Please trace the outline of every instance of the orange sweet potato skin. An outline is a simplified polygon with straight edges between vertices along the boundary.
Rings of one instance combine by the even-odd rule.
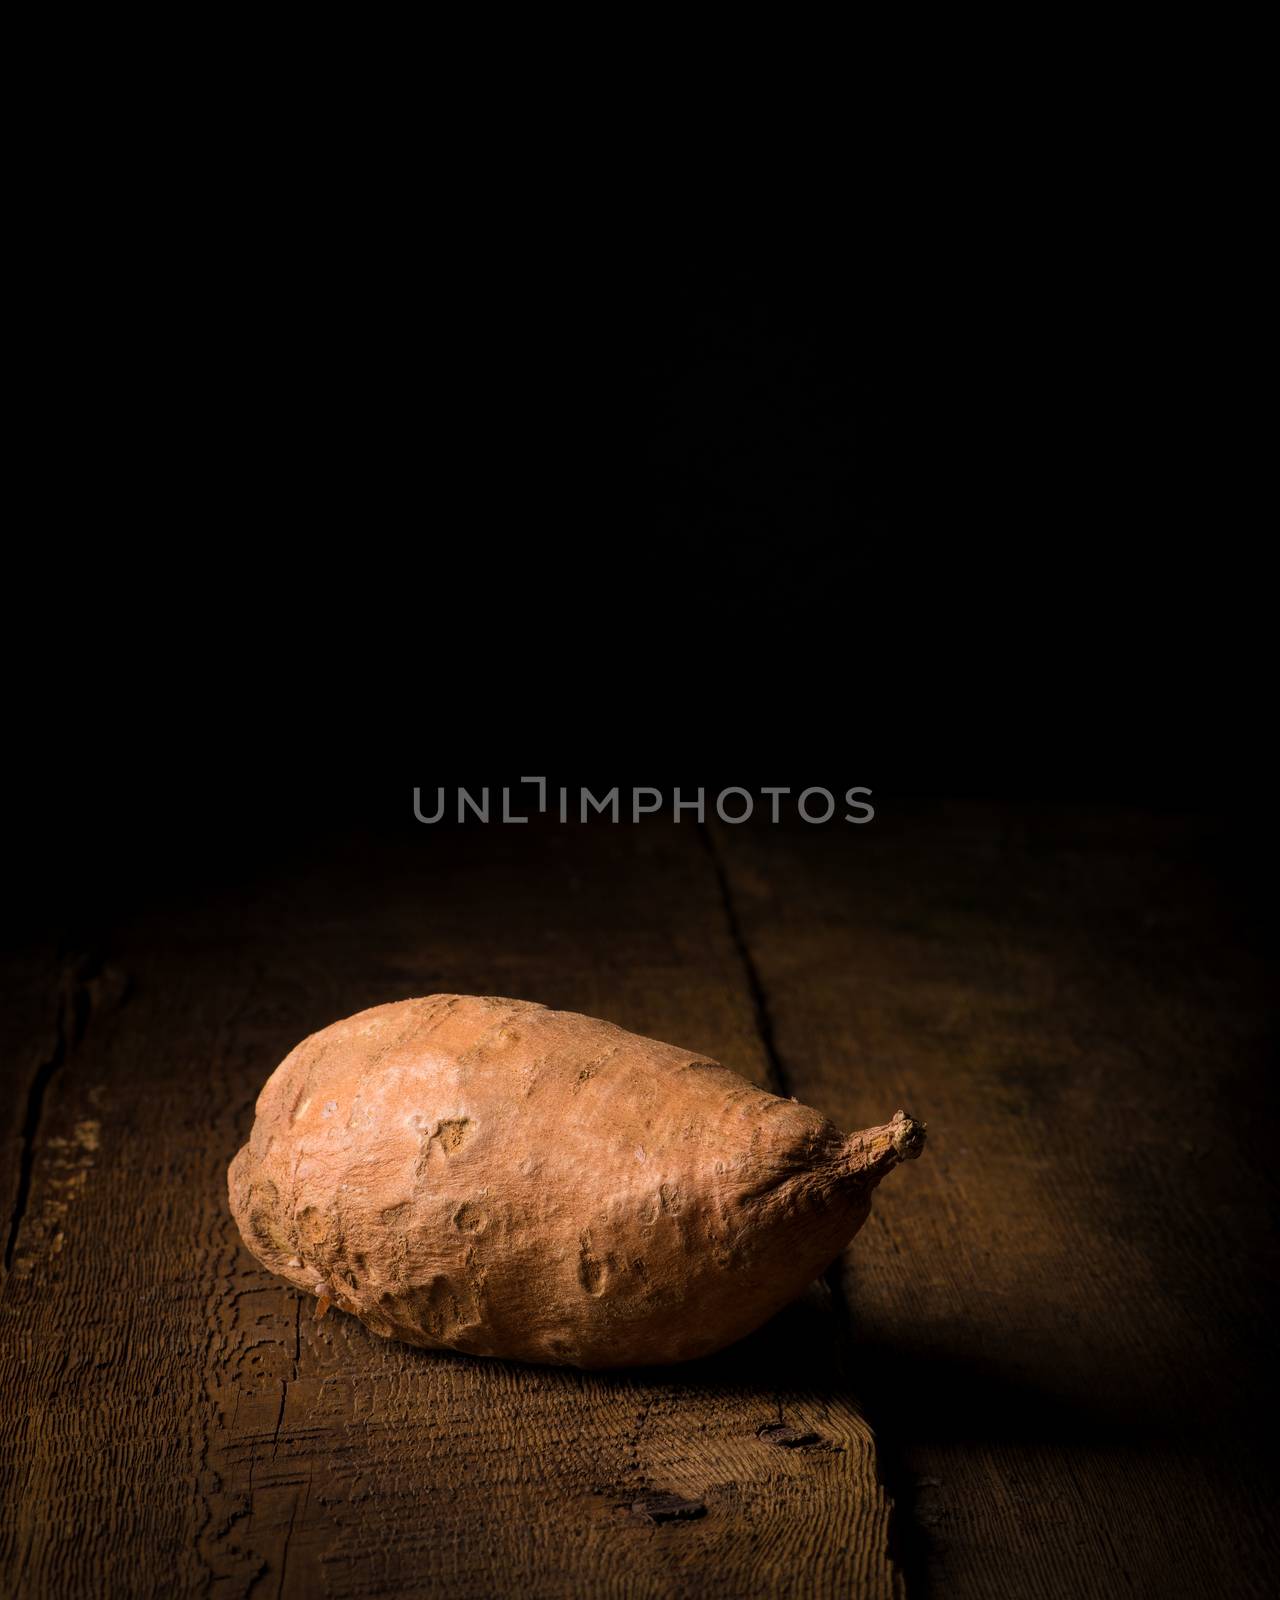
[[[709,1353],[748,1333],[795,1296],[837,1255],[868,1214],[870,1189],[887,1168],[918,1149],[921,1130],[907,1118],[849,1140],[817,1112],[764,1092],[704,1056],[634,1035],[603,1021],[508,999],[436,995],[372,1008],[315,1033],[291,1051],[262,1089],[251,1138],[229,1167],[229,1202],[247,1248],[271,1271],[357,1315],[373,1332],[428,1347],[590,1368],[674,1362]]]

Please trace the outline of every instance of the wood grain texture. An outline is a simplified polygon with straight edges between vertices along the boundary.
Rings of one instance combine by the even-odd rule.
[[[100,960],[78,980],[80,1020],[42,1086],[12,1267],[0,1292],[0,1568],[7,1592],[28,1595],[172,1594],[357,1596],[902,1594],[873,1438],[847,1382],[837,1313],[821,1290],[731,1352],[678,1370],[591,1375],[428,1353],[378,1339],[335,1311],[316,1323],[311,1301],[262,1271],[242,1248],[226,1208],[225,1167],[247,1134],[257,1088],[304,1034],[367,1005],[440,990],[527,996],[709,1052],[763,1083],[769,1063],[709,857],[691,827],[473,830],[370,844],[141,915],[106,931]],[[22,1026],[34,1043],[13,1059],[19,1099],[43,1058],[53,993],[47,985]],[[23,1141],[9,1134],[3,1175],[15,1205]],[[671,1495],[698,1514],[670,1516]]]
[[[1275,1265],[1268,1045],[1273,1012],[1258,861],[1227,825],[1189,818],[954,805],[884,813],[864,829],[714,828],[713,840],[783,1070],[794,1092],[847,1127],[898,1101],[929,1124],[929,1148],[909,1183],[886,1184],[839,1285],[854,1317],[854,1375],[880,1437],[908,1530],[906,1576],[913,1594],[961,1596],[1260,1596],[1272,1591],[1276,1561],[1273,1332],[1266,1308]]]

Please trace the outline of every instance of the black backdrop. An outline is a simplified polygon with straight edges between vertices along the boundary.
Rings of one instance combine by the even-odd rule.
[[[1268,873],[1269,596],[1238,468],[1248,437],[1217,346],[1187,314],[1192,264],[1171,265],[1157,240],[1117,231],[1106,252],[1014,248],[1006,234],[941,236],[929,251],[829,230],[727,245],[716,264],[638,223],[580,250],[456,241],[420,277],[404,257],[386,263],[386,293],[336,292],[326,269],[252,273],[121,284],[116,319],[88,310],[69,322],[75,375],[43,420],[49,505],[77,530],[30,536],[12,592],[14,780],[9,784],[9,899],[16,927],[44,908],[198,876],[332,829],[385,824],[405,803],[396,783],[499,784],[528,771],[573,784],[870,783],[909,792],[1207,807],[1223,814]]]

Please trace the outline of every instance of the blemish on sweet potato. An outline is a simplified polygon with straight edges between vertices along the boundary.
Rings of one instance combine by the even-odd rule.
[[[601,1262],[592,1255],[590,1234],[585,1232],[580,1236],[578,1278],[587,1295],[596,1296],[602,1292],[604,1285],[604,1268]]]
[[[469,1201],[464,1201],[453,1214],[452,1220],[454,1227],[461,1231],[472,1233],[482,1232],[487,1225],[488,1219],[485,1213]]]

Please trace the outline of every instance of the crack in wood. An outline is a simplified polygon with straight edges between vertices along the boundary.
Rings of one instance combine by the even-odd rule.
[[[749,947],[738,916],[728,877],[709,826],[704,822],[698,825],[698,833],[710,859],[730,939],[737,954],[752,1003],[757,1028],[766,1059],[769,1076],[777,1093],[784,1096],[791,1094],[789,1077],[777,1047],[772,1016],[763,982]]]
[[[43,1111],[44,1100],[49,1084],[66,1059],[68,1053],[67,1000],[65,995],[59,1000],[55,1022],[55,1041],[49,1056],[39,1063],[28,1087],[27,1104],[22,1128],[17,1190],[4,1255],[5,1272],[11,1271],[23,1219],[29,1203],[33,1174],[36,1138]]]
[[[34,1172],[36,1145],[49,1085],[85,1036],[92,1011],[91,984],[103,969],[103,954],[95,949],[64,968],[54,1025],[55,1035],[53,1046],[47,1057],[38,1064],[29,1084],[21,1137],[17,1187],[4,1254],[5,1273],[12,1270],[23,1221],[29,1204]]]
[[[709,825],[704,820],[697,829],[710,861],[730,938],[739,959],[752,1003],[758,1032],[766,1058],[770,1078],[779,1094],[791,1095],[791,1080],[777,1045],[773,1016],[764,982],[749,945],[737,908],[726,868]],[[901,1522],[904,1515],[901,1499],[891,1491],[878,1445],[873,1439],[870,1453],[873,1472],[885,1492],[888,1513],[887,1558],[905,1580],[905,1569],[899,1553],[908,1531]],[[841,1259],[837,1258],[820,1278],[828,1292],[839,1345],[852,1340],[854,1320],[844,1280]],[[783,1423],[784,1411],[781,1395],[777,1397],[779,1425]]]
[[[102,950],[96,946],[63,966],[54,1023],[55,1040],[48,1056],[38,1064],[30,1080],[21,1136],[17,1186],[4,1253],[5,1274],[12,1271],[19,1239],[30,1202],[39,1131],[50,1084],[84,1040],[94,1011],[96,981],[104,974],[105,956]],[[128,979],[116,971],[117,1001],[123,998],[128,987]]]

